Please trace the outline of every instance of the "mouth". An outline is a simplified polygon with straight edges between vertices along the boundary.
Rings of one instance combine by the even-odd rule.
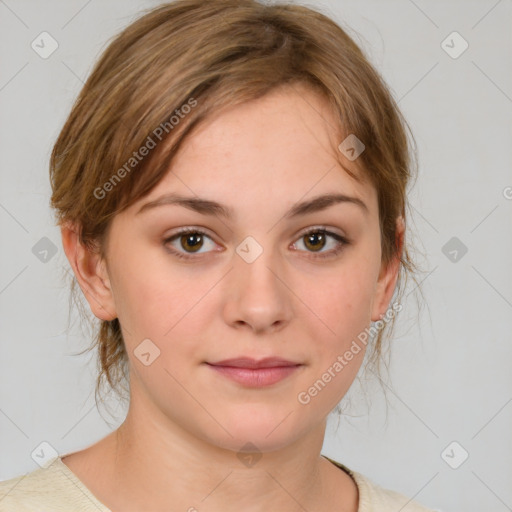
[[[303,364],[280,358],[267,358],[259,360],[241,357],[243,358],[229,359],[212,363],[206,362],[208,366],[220,375],[248,387],[259,387],[270,386],[279,382],[296,372]]]

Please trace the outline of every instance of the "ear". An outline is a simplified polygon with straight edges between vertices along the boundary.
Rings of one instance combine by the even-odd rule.
[[[96,317],[102,320],[114,320],[117,316],[113,296],[105,260],[101,259],[100,253],[92,250],[88,248],[79,241],[79,230],[75,224],[67,223],[61,226],[61,233],[63,248],[73,270],[79,285],[90,306],[91,310]]]
[[[388,308],[395,289],[400,268],[400,261],[403,249],[405,229],[405,224],[403,219],[400,215],[397,220],[396,245],[397,249],[394,258],[386,265],[382,264],[376,288],[371,317],[371,321],[378,321],[384,314]]]

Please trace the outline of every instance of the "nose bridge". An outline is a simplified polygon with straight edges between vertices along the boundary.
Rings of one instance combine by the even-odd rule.
[[[278,263],[273,249],[267,243],[264,248],[254,237],[250,236],[240,243],[236,250],[237,254],[235,261],[235,267],[236,277],[243,285],[240,289],[250,292],[252,295],[262,293],[274,295],[280,292],[275,288],[280,288],[282,285],[276,277],[276,267],[281,267]]]

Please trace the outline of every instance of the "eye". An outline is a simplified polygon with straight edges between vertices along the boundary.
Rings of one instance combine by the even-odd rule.
[[[205,246],[205,239],[208,239],[215,245],[210,236],[204,231],[198,228],[187,228],[181,230],[170,237],[164,240],[164,245],[172,244],[174,248],[170,249],[173,254],[179,258],[191,259],[195,256],[190,256],[188,255],[201,254],[200,250]],[[186,252],[182,252],[183,249]]]
[[[299,240],[293,244],[294,249],[298,245],[303,244],[306,252],[312,253],[311,258],[324,258],[333,257],[339,254],[350,242],[346,237],[330,231],[324,227],[310,228],[301,234]],[[196,258],[195,254],[201,254],[208,251],[208,243],[205,247],[205,241],[209,240],[212,245],[211,250],[215,250],[215,244],[212,239],[206,232],[199,228],[188,227],[181,230],[164,240],[164,246],[178,258],[191,260]],[[205,252],[200,250],[206,247]],[[327,246],[328,250],[322,250],[326,248]]]
[[[294,247],[301,244],[305,247],[307,252],[318,253],[311,256],[314,258],[322,258],[333,257],[340,253],[344,247],[349,244],[349,240],[343,236],[332,232],[323,227],[317,227],[302,233],[299,239],[299,241],[294,244]],[[329,246],[329,240],[331,238],[330,249],[322,251],[324,248]]]

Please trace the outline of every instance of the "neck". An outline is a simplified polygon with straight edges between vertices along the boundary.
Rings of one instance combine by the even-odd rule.
[[[142,400],[132,391],[130,406],[125,422],[110,437],[110,454],[107,458],[113,499],[103,500],[107,506],[127,512],[142,510],[160,511],[181,510],[193,512],[201,510],[228,512],[232,510],[255,512],[272,509],[289,512],[322,509],[318,506],[333,496],[332,465],[320,455],[326,428],[325,420],[314,429],[292,443],[272,451],[254,449],[252,453],[243,453],[219,446],[192,434],[167,417],[156,407],[152,408],[148,400]]]

